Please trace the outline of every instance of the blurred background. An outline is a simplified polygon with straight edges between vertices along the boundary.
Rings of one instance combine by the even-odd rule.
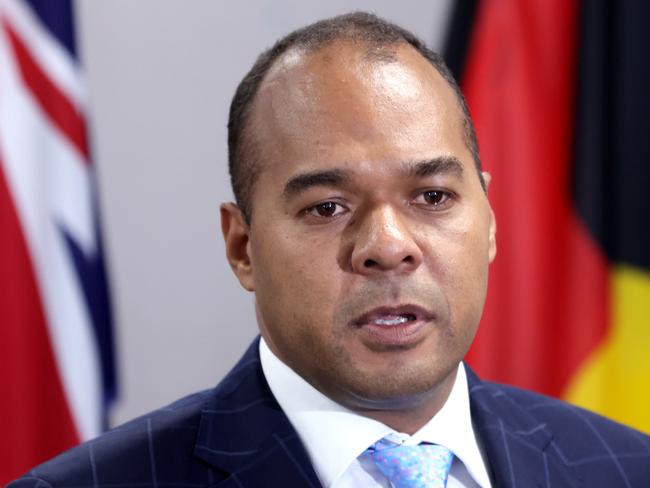
[[[73,444],[188,393],[216,385],[257,333],[252,296],[241,289],[224,260],[218,213],[219,203],[232,199],[227,170],[226,121],[232,93],[259,53],[281,36],[314,20],[354,10],[370,10],[414,32],[445,57],[464,89],[476,125],[484,168],[494,175],[489,193],[498,221],[498,256],[492,268],[485,317],[467,362],[485,378],[512,383],[569,400],[650,432],[650,202],[646,194],[650,184],[650,61],[647,55],[649,8],[645,2],[539,0],[327,1],[258,0],[246,2],[152,0],[99,2],[59,0],[0,0],[0,403],[0,484]]]

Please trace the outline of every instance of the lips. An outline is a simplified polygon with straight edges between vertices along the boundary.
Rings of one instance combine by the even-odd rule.
[[[351,324],[365,336],[373,344],[390,347],[394,346],[402,347],[415,345],[423,339],[427,331],[427,327],[434,319],[434,314],[419,306],[413,305],[405,305],[393,307],[380,307],[370,310],[354,320]]]
[[[413,305],[406,305],[394,307],[378,307],[362,315],[353,321],[353,324],[357,326],[372,325],[391,327],[407,324],[411,322],[423,320],[430,320],[434,317],[432,313],[419,306]]]

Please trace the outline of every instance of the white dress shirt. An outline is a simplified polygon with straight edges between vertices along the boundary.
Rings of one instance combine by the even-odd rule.
[[[260,354],[262,369],[272,392],[298,434],[308,453],[316,473],[325,488],[392,487],[391,483],[367,456],[361,456],[367,448],[387,435],[392,440],[409,445],[416,445],[423,441],[443,445],[455,454],[447,485],[450,488],[491,488],[485,462],[472,425],[467,381],[464,365],[460,364],[454,385],[448,399],[440,411],[412,436],[397,432],[380,422],[358,414],[338,404],[321,393],[285,364],[271,350],[262,338],[260,344]]]

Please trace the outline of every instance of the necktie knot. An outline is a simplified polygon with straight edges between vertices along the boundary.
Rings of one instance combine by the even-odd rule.
[[[366,451],[383,474],[388,477],[396,488],[420,488],[429,487],[440,488],[445,487],[453,459],[453,453],[446,447],[434,444],[421,444],[413,446],[397,445],[383,438]]]

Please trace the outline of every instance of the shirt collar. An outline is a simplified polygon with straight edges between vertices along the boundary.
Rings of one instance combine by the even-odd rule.
[[[323,486],[329,486],[373,443],[390,434],[393,440],[414,445],[424,441],[440,444],[450,449],[463,463],[474,480],[481,486],[490,486],[489,479],[472,426],[467,381],[464,366],[461,362],[450,396],[438,414],[412,436],[397,432],[382,423],[356,413],[335,402],[320,392],[275,356],[262,337],[260,341],[260,354],[262,369],[272,392],[301,439],[309,455],[315,470]]]

